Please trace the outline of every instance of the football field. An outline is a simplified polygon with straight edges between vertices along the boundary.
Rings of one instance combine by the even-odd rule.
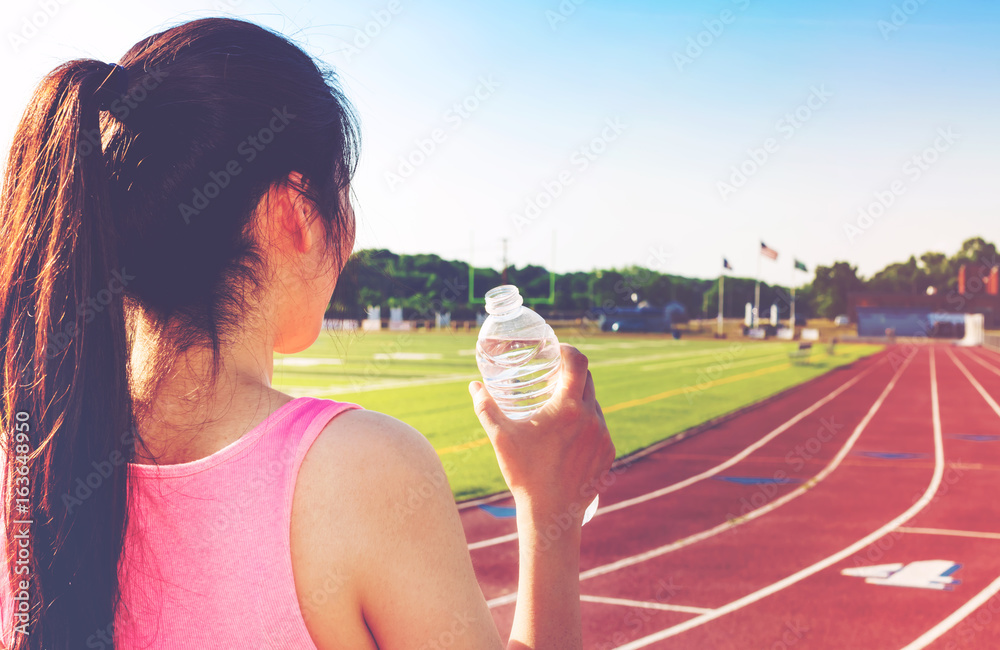
[[[560,339],[574,344],[588,356],[600,402],[619,456],[640,449],[698,424],[740,408],[882,349],[875,345],[838,344],[832,354],[825,344],[816,344],[807,356],[796,356],[798,343],[731,340],[676,340],[660,335],[568,335],[557,331]],[[475,360],[476,333],[428,332],[323,332],[313,346],[299,354],[275,356],[274,387],[295,397],[307,395],[350,402],[396,417],[421,431],[439,452],[457,499],[467,499],[505,490],[492,448],[473,411],[466,385],[479,376]]]

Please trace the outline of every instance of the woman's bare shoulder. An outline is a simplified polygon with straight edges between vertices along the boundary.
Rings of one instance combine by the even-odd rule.
[[[436,453],[427,438],[413,427],[389,415],[363,409],[351,409],[338,415],[327,424],[307,453],[306,457],[334,464],[357,477],[371,478],[381,473],[407,473],[415,469],[420,470],[442,466]],[[324,480],[330,476],[325,472],[313,478]]]
[[[414,428],[388,415],[356,408],[337,415],[325,427],[306,453],[297,478],[293,501],[291,534],[292,560],[298,595],[307,626],[320,647],[364,647],[371,639],[364,609],[366,594],[374,584],[379,586],[386,559],[399,555],[392,550],[407,534],[404,529],[413,522],[408,515],[418,509],[454,508],[454,502],[440,461],[428,440]],[[335,594],[326,593],[333,585]],[[410,495],[419,495],[416,503]]]
[[[412,427],[388,415],[355,409],[334,417],[307,453],[300,475],[295,499],[304,496],[298,504],[300,541],[306,540],[299,563],[313,575],[341,567],[351,598],[334,605],[326,611],[324,647],[357,647],[344,635],[346,626],[363,624],[381,647],[410,647],[415,639],[437,639],[453,625],[458,612],[467,622],[468,647],[501,648],[499,637],[474,573],[458,511],[441,462],[429,441]],[[354,612],[354,619],[334,621],[346,609]]]

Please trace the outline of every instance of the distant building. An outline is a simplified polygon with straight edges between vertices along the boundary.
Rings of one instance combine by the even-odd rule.
[[[985,329],[1000,329],[1000,296],[981,292],[960,294],[956,291],[932,294],[895,294],[860,292],[850,293],[848,297],[848,314],[852,322],[857,323],[859,336],[884,336],[887,329],[893,329],[897,336],[912,336],[935,335],[960,338],[958,324],[964,324],[964,313],[979,313],[984,315]]]

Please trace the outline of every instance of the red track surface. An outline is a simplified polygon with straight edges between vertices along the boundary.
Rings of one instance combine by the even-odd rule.
[[[828,374],[714,428],[664,448],[619,469],[595,519],[584,528],[581,567],[585,648],[797,649],[814,648],[916,649],[1000,648],[1000,497],[1000,354],[938,345],[895,348]],[[512,519],[498,519],[477,506],[461,510],[479,582],[502,631],[510,630],[516,586],[516,540],[504,541],[515,529]],[[952,576],[961,581],[949,590],[888,586],[841,574],[842,569],[944,559],[962,565]],[[780,483],[746,484],[747,477]],[[556,521],[549,534],[560,534]],[[512,506],[508,500],[489,505]]]

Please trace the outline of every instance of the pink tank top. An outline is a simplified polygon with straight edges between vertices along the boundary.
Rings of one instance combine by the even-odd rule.
[[[302,396],[279,407],[265,421],[228,446],[203,459],[171,466],[130,465],[130,481],[135,490],[120,571],[122,598],[115,624],[116,647],[157,649],[196,648],[203,650],[240,648],[317,649],[306,628],[299,605],[292,570],[290,547],[290,522],[293,492],[298,470],[310,445],[333,417],[358,405]]]

